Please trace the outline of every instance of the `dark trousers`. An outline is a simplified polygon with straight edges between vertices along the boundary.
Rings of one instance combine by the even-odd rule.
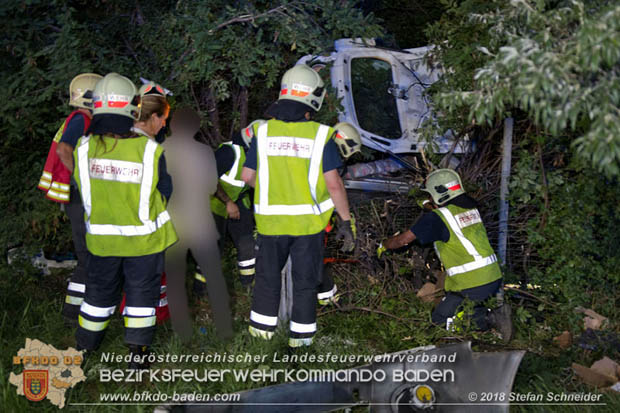
[[[252,210],[243,205],[242,196],[236,203],[239,208],[240,214],[240,219],[236,220],[213,214],[217,229],[220,236],[218,244],[221,252],[227,236],[230,236],[237,251],[237,263],[239,274],[239,279],[243,285],[250,285],[254,279],[255,271],[255,259],[254,223]],[[194,278],[194,284],[193,288],[195,293],[201,296],[206,294],[206,283],[209,278],[209,274],[204,272],[200,267],[198,270],[199,275]]]
[[[164,252],[136,257],[103,257],[92,255],[89,264],[85,298],[80,310],[79,319],[79,324],[76,334],[77,345],[81,349],[94,350],[98,348],[103,338],[110,318],[120,300],[121,288],[126,292],[126,305],[123,312],[125,328],[125,340],[127,344],[143,345],[150,346],[154,336],[156,323],[155,310],[159,302],[161,279],[164,261]]]
[[[323,267],[322,276],[320,279],[320,283],[318,287],[318,296],[319,303],[324,302],[333,298],[335,294],[335,284],[333,280],[331,265],[330,263],[325,263]]]
[[[74,248],[78,263],[71,277],[62,311],[63,316],[72,320],[77,320],[81,303],[84,296],[88,265],[91,255],[87,249],[85,237],[86,233],[84,218],[84,210],[81,197],[77,187],[72,185],[70,191],[70,202],[65,205],[65,211],[70,221]]]
[[[226,235],[230,236],[237,251],[237,261],[241,276],[246,275],[254,275],[254,271],[255,265],[254,260],[255,256],[254,245],[254,225],[253,212],[243,204],[243,197],[240,197],[236,202],[240,212],[240,218],[237,220],[214,215],[217,228],[220,235],[220,244],[224,243]]]
[[[481,330],[486,330],[490,328],[487,319],[489,310],[482,302],[492,297],[499,289],[501,285],[501,279],[490,283],[457,292],[452,291],[448,291],[445,296],[432,313],[432,322],[445,327],[448,318],[454,317],[465,298],[475,302],[473,319],[477,327]]]
[[[253,293],[252,312],[250,318],[251,325],[259,330],[272,331],[276,329],[281,289],[281,272],[290,253],[292,264],[293,302],[290,337],[295,338],[303,338],[312,337],[316,331],[316,296],[322,270],[324,245],[324,231],[317,234],[302,236],[268,236],[259,234],[257,239],[256,266],[256,279]]]

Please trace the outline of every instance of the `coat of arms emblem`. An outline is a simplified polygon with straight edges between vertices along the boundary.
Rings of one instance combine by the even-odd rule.
[[[23,370],[23,390],[26,398],[32,401],[40,401],[44,399],[48,392],[48,370]]]

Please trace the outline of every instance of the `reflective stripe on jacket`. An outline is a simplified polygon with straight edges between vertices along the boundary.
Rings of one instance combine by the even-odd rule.
[[[501,271],[495,254],[490,244],[478,210],[462,208],[453,205],[449,205],[432,211],[438,215],[449,229],[450,235],[448,242],[438,241],[434,243],[435,249],[446,270],[445,291],[458,291],[483,285],[501,278]]]
[[[74,153],[75,168],[74,177],[79,187],[85,209],[86,239],[88,250],[93,254],[100,256],[139,256],[153,254],[164,250],[177,241],[177,235],[171,221],[162,196],[157,189],[159,174],[158,166],[163,150],[156,142],[144,136],[125,139],[116,139],[106,136],[91,135],[80,139]]]
[[[71,120],[79,113],[84,119],[84,132],[88,129],[91,119],[80,111],[76,110],[71,113],[65,120],[56,133],[51,144],[43,171],[37,187],[45,192],[48,199],[60,203],[68,203],[70,200],[70,180],[71,174],[61,161],[56,152],[57,147],[63,134]]]
[[[323,174],[323,152],[326,144],[333,134],[333,128],[314,122],[285,122],[271,119],[257,128],[257,175],[254,199],[255,216],[258,233],[265,235],[291,235],[296,236],[316,234],[324,229],[329,221],[334,205],[329,195]]]
[[[240,195],[247,187],[245,183],[241,178],[241,174],[246,157],[245,152],[239,145],[236,145],[231,142],[225,142],[219,146],[221,147],[224,145],[230,146],[234,152],[235,156],[234,163],[230,170],[219,177],[219,184],[230,199],[234,202],[238,199]],[[211,197],[211,209],[214,214],[227,218],[228,214],[226,209],[226,205],[213,194]]]

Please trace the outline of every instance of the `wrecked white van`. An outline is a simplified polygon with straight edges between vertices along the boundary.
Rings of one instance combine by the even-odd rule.
[[[398,50],[380,47],[371,39],[340,39],[335,42],[335,51],[328,56],[305,56],[297,62],[307,64],[316,69],[331,63],[331,81],[345,110],[339,114],[339,121],[349,122],[358,128],[364,145],[382,152],[398,154],[421,152],[427,142],[420,139],[419,129],[425,121],[433,118],[430,102],[424,92],[442,74],[439,68],[428,66],[424,60],[425,55],[434,46]],[[433,152],[438,153],[446,153],[451,151],[454,143],[451,133],[433,139]],[[468,151],[469,143],[467,139],[462,139],[452,153],[462,153]]]

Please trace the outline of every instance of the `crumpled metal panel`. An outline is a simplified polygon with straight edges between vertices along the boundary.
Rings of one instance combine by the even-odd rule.
[[[256,412],[310,413],[336,410],[357,405],[369,405],[369,411],[373,413],[428,412],[509,412],[509,405],[497,401],[496,397],[487,397],[488,403],[482,400],[482,394],[503,394],[507,402],[518,367],[525,351],[497,352],[472,352],[470,341],[442,347],[427,346],[387,355],[392,360],[403,360],[394,362],[382,361],[349,369],[368,372],[382,371],[386,377],[384,381],[362,382],[306,382],[286,383],[238,393],[241,399],[238,403],[226,405],[185,405],[182,411],[194,413],[219,412],[233,412],[237,413]],[[412,395],[412,390],[421,385],[429,386],[433,396],[433,402],[419,403]],[[394,376],[405,375],[412,379],[416,373],[418,379],[424,378],[424,371],[429,372],[443,372],[439,381],[428,380],[422,381],[393,380]],[[455,361],[439,361],[443,358]]]
[[[332,86],[336,89],[344,111],[339,114],[339,121],[352,123],[359,130],[363,145],[385,153],[420,153],[428,143],[421,137],[420,128],[425,121],[434,122],[434,116],[430,103],[424,92],[430,85],[438,80],[442,69],[437,66],[429,66],[424,56],[435,47],[429,46],[407,49],[392,49],[384,47],[376,47],[374,39],[357,39],[345,38],[334,41],[335,50],[328,56],[318,56],[308,55],[298,59],[297,64],[308,64],[314,67],[319,67],[331,63],[330,77]],[[393,97],[396,106],[394,115],[398,117],[402,135],[395,140],[376,134],[380,132],[365,130],[360,124],[353,95],[353,85],[351,71],[351,60],[369,58],[388,62],[392,69],[392,86],[384,92]],[[442,136],[433,137],[433,151],[437,153],[464,153],[470,150],[469,138],[465,135],[455,146],[453,132],[448,132]]]
[[[521,351],[503,352],[472,352],[470,341],[459,344],[436,348],[422,352],[428,355],[447,355],[456,354],[455,361],[451,363],[406,363],[375,363],[371,366],[375,369],[383,369],[387,371],[424,369],[428,371],[450,369],[454,370],[454,382],[426,382],[434,391],[436,399],[433,412],[509,412],[509,405],[498,405],[498,401],[493,401],[482,407],[481,393],[493,394],[498,393],[505,393],[505,400],[508,400],[518,367],[525,352]],[[412,408],[408,409],[398,408],[396,401],[399,395],[417,383],[399,383],[385,381],[381,383],[374,383],[370,386],[359,386],[360,399],[369,401],[373,404],[370,411],[374,413],[387,413],[424,411]],[[473,404],[469,399],[471,394],[476,394],[476,400]],[[410,350],[402,353],[416,354],[420,352]]]

